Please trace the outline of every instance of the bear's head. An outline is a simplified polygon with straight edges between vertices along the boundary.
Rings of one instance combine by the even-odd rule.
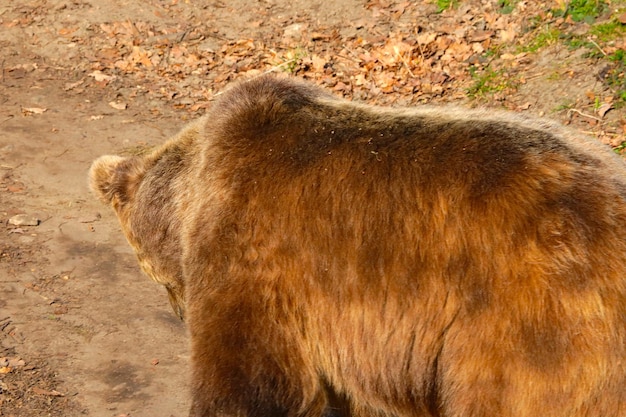
[[[103,156],[93,162],[89,174],[90,187],[99,199],[113,208],[119,220],[125,236],[137,255],[141,268],[150,278],[166,287],[172,307],[180,319],[184,319],[184,285],[182,277],[180,235],[180,230],[174,215],[176,202],[172,198],[168,175],[160,175],[159,162],[163,152],[158,152],[145,157],[137,157]]]

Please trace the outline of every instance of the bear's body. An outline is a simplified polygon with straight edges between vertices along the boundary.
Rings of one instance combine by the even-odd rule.
[[[299,416],[346,415],[380,417],[428,416],[467,417],[626,416],[626,169],[611,151],[546,121],[535,121],[512,115],[453,109],[384,109],[358,105],[329,96],[312,86],[287,79],[264,77],[230,88],[213,106],[207,115],[146,157],[104,157],[95,162],[90,173],[93,189],[115,208],[127,238],[137,252],[142,268],[155,280],[167,286],[174,309],[187,320],[192,346],[192,416]]]

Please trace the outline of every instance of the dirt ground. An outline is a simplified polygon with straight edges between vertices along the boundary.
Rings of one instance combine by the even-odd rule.
[[[427,85],[422,77],[409,91],[379,84],[379,88],[346,90],[348,82],[341,81],[341,62],[327,70],[335,58],[333,48],[316,46],[321,62],[302,60],[297,48],[273,51],[272,40],[306,36],[326,45],[338,45],[337,56],[344,56],[348,45],[373,32],[384,40],[392,32],[422,33],[451,21],[478,27],[477,20],[458,20],[464,11],[437,14],[433,2],[286,0],[164,0],[30,0],[17,2],[0,0],[0,277],[0,416],[184,416],[187,412],[188,349],[185,326],[172,314],[164,291],[141,274],[112,212],[91,197],[85,179],[91,161],[102,154],[138,152],[167,138],[210,105],[211,97],[238,73],[253,75],[271,66],[269,57],[283,56],[284,68],[326,85],[339,93],[373,102],[466,101],[461,78],[448,75]],[[480,103],[542,114],[567,122],[616,146],[623,140],[624,109],[616,108],[600,116],[591,114],[590,103],[607,97],[610,90],[597,79],[603,64],[589,61],[579,53],[561,48],[548,48],[532,56],[511,61],[527,75],[515,92],[499,92]],[[37,225],[13,224],[20,213]],[[553,110],[565,101],[573,111]],[[246,54],[241,48],[254,48],[256,54]],[[319,69],[313,76],[308,64]],[[431,88],[446,81],[444,89]],[[407,65],[399,60],[396,69]],[[486,40],[476,36],[475,43]]]

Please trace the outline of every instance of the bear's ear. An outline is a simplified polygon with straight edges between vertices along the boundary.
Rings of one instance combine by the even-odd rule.
[[[142,162],[139,158],[133,157],[127,158],[107,155],[99,158],[92,163],[89,174],[89,181],[91,189],[97,197],[105,203],[113,205],[116,209],[121,204],[127,203],[134,195],[143,177],[144,171]]]

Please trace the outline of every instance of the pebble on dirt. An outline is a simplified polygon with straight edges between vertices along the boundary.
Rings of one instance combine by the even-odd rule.
[[[27,214],[19,214],[12,217],[8,220],[8,223],[15,226],[39,226],[40,220],[35,216]]]

